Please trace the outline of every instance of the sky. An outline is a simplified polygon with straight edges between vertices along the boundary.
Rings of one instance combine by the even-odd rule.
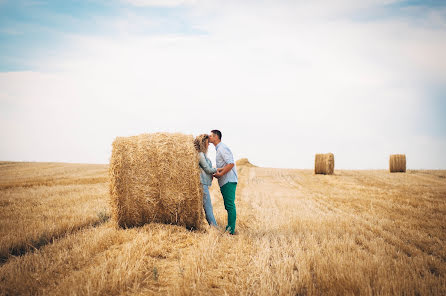
[[[178,132],[195,135],[218,129],[222,131],[222,141],[230,147],[236,160],[246,156],[254,165],[279,168],[314,168],[314,154],[331,152],[335,154],[335,167],[341,169],[388,169],[389,154],[406,154],[408,169],[446,169],[446,1],[402,1],[346,0],[332,1],[132,0],[36,1],[0,0],[0,161],[46,161],[92,163],[108,163],[111,155],[111,144],[116,137],[158,132]],[[215,158],[215,151],[211,144],[209,156]]]

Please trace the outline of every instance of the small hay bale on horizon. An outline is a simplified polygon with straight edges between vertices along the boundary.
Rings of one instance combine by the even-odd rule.
[[[389,170],[391,173],[398,172],[406,172],[406,158],[405,154],[392,154],[394,155],[390,155],[389,164]]]
[[[327,153],[325,154],[316,154],[315,157],[315,174],[319,174],[332,175],[334,172],[334,154],[332,153]]]
[[[203,219],[202,189],[198,161],[198,155],[193,144],[193,136],[176,133],[154,133],[128,137],[118,137],[114,140],[109,170],[110,182],[110,200],[112,211],[112,217],[119,226],[124,228],[138,226],[151,222],[180,225],[192,229],[199,229]]]
[[[250,161],[246,158],[242,158],[236,161],[236,165],[237,167],[239,166],[256,167],[256,166],[249,162]]]

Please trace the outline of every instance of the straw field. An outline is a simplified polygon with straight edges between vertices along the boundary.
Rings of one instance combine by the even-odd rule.
[[[240,166],[236,201],[238,235],[231,236],[214,229],[191,231],[176,225],[152,224],[126,229],[118,228],[110,218],[108,165],[92,165],[0,162],[0,229],[2,261],[0,265],[0,295],[150,295],[154,294],[193,295],[280,295],[363,294],[446,295],[446,171],[419,171],[407,170],[405,174],[391,174],[388,170],[370,171],[352,171],[336,170],[335,175],[315,175],[313,170],[295,170]],[[220,225],[225,225],[226,214],[218,187],[215,183],[211,188],[215,216]]]

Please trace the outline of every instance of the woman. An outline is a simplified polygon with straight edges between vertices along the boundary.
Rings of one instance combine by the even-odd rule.
[[[199,153],[199,163],[201,171],[200,177],[201,183],[203,187],[203,205],[207,222],[212,226],[217,226],[217,223],[214,217],[213,213],[213,209],[210,195],[209,191],[209,187],[212,184],[213,174],[217,172],[217,169],[213,168],[211,161],[207,158],[206,154],[208,150],[209,142],[209,136],[206,134],[201,134],[195,138],[194,143],[196,149]]]

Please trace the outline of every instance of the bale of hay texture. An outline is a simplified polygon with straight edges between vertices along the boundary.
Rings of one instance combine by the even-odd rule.
[[[238,167],[240,166],[255,167],[253,164],[251,164],[247,158],[242,158],[236,161],[236,166]]]
[[[390,155],[389,165],[389,169],[391,173],[394,172],[406,172],[406,156],[403,154],[393,154],[395,155]]]
[[[332,153],[328,153],[326,154],[316,154],[315,159],[315,174],[326,174],[330,175],[334,173],[334,154]]]
[[[202,190],[198,160],[198,155],[194,147],[192,135],[161,133],[154,133],[128,137],[117,137],[112,144],[112,152],[109,169],[111,205],[113,218],[119,226],[124,227],[140,226],[146,223],[154,222],[180,225],[189,228],[199,228],[203,217]]]

